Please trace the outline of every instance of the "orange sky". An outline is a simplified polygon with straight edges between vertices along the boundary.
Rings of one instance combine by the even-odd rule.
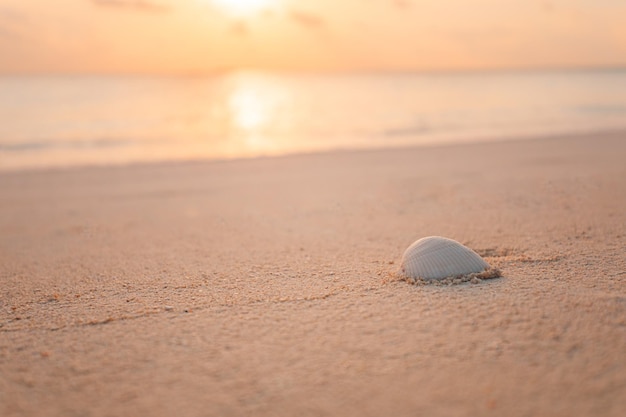
[[[0,0],[0,73],[60,72],[200,73],[215,70],[238,68],[301,70],[408,70],[625,66],[626,62],[626,1],[617,0]],[[251,6],[231,7],[235,3],[248,1]]]

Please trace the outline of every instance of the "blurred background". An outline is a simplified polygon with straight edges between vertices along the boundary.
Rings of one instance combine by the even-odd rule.
[[[13,169],[214,158],[232,158],[305,152],[524,138],[626,128],[626,2],[619,0],[473,0],[211,0],[0,0],[0,169]]]

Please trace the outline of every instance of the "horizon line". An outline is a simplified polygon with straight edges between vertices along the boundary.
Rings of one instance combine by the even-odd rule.
[[[164,77],[206,77],[240,73],[265,73],[302,75],[311,74],[328,75],[373,74],[387,75],[418,74],[430,75],[439,74],[449,75],[460,74],[496,73],[526,73],[549,72],[603,72],[626,71],[626,64],[620,64],[596,66],[590,65],[573,66],[527,67],[497,67],[475,68],[447,68],[425,69],[410,68],[406,69],[363,68],[345,69],[301,69],[250,67],[219,68],[199,70],[175,71],[47,71],[0,71],[0,77],[23,76],[95,76]]]

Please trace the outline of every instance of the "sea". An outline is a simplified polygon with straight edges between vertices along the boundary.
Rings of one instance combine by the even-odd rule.
[[[416,146],[440,146],[458,143],[515,140],[626,129],[626,70],[606,70],[454,72],[438,73],[303,73],[233,72],[204,76],[179,76],[175,77],[110,75],[0,76],[0,170],[13,170],[173,161],[244,158],[327,151]]]

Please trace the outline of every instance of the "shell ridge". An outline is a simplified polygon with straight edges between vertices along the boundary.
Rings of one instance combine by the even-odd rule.
[[[448,266],[449,257],[447,252],[444,247],[443,250],[440,251],[439,256],[440,254],[437,264],[437,269],[436,271],[432,271],[432,276],[438,277],[443,274],[445,274],[446,270]]]
[[[446,272],[447,276],[457,275],[462,269],[462,262],[466,261],[465,251],[460,251],[458,258],[454,256],[453,251],[448,251],[447,256],[449,263],[449,268]]]
[[[436,274],[436,267],[435,260],[431,258],[426,258],[427,260],[427,268],[424,274],[425,275],[432,275]]]
[[[437,275],[439,276],[448,274],[454,270],[455,263],[453,258],[451,256],[451,251],[449,250],[444,250],[443,252],[442,250],[443,260],[442,269]]]

